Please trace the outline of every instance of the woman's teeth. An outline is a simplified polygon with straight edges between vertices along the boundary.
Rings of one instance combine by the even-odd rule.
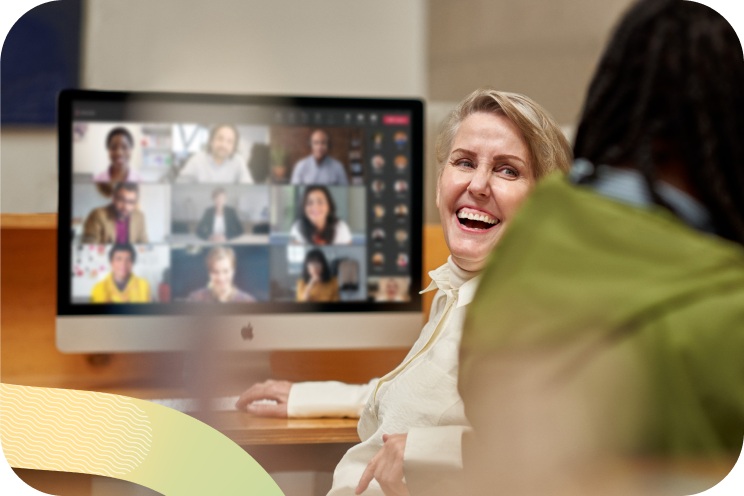
[[[481,229],[485,230],[491,228],[499,222],[498,220],[485,214],[461,211],[456,214],[461,224],[467,227],[477,229]]]

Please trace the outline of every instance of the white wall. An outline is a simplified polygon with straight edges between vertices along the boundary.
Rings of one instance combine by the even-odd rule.
[[[82,55],[82,87],[99,89],[327,95],[424,96],[426,89],[426,46],[427,0],[378,0],[371,2],[344,0],[209,0],[86,0]],[[0,211],[8,213],[31,212],[54,212],[57,208],[57,173],[56,132],[50,129],[24,130],[5,128],[0,138]]]

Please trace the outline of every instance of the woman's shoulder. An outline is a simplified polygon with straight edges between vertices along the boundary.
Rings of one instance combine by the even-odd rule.
[[[108,169],[108,165],[105,169],[95,174],[94,173],[93,180],[95,182],[109,182],[110,180],[109,167]]]
[[[142,178],[139,172],[136,170],[130,167],[127,176],[127,182],[141,182]]]
[[[211,292],[208,288],[200,288],[190,293],[187,299],[188,301],[199,302],[204,302],[213,301],[214,299]]]
[[[253,302],[257,301],[255,297],[249,293],[243,291],[237,288],[235,288],[233,295],[231,299],[234,302]]]
[[[340,219],[336,221],[336,226],[334,238],[334,244],[348,244],[352,242],[352,234],[350,229],[347,223]]]

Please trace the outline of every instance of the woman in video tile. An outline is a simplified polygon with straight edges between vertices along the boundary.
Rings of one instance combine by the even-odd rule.
[[[322,302],[339,301],[339,289],[337,279],[332,276],[329,264],[323,252],[319,249],[313,249],[307,252],[303,264],[302,276],[297,282],[297,301],[304,302]]]
[[[189,295],[188,300],[195,302],[212,302],[216,303],[237,302],[254,302],[257,300],[250,294],[242,291],[234,285],[233,281],[236,268],[236,258],[235,253],[230,247],[214,247],[208,253],[206,259],[206,264],[209,275],[209,281],[206,287],[195,291]]]
[[[197,227],[196,232],[197,236],[202,239],[215,242],[222,242],[242,235],[244,231],[235,209],[226,205],[227,201],[227,193],[224,188],[217,188],[212,192],[213,206],[206,209]]]
[[[104,170],[95,175],[93,181],[99,183],[140,182],[141,178],[137,172],[130,168],[129,164],[131,156],[131,152],[134,146],[134,139],[130,131],[123,127],[114,127],[108,134],[106,138],[106,145],[109,155],[110,165]]]
[[[407,277],[387,277],[379,279],[378,290],[375,295],[375,301],[382,302],[404,302],[409,300],[409,291],[410,279]]]
[[[299,218],[293,225],[290,232],[291,237],[294,242],[303,244],[326,245],[350,244],[352,240],[352,235],[348,225],[342,220],[337,218],[335,203],[327,187],[316,185],[306,188],[303,196],[302,207]]]

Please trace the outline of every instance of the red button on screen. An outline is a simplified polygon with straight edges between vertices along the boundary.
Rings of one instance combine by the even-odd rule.
[[[403,115],[388,114],[384,115],[382,120],[384,125],[409,125],[410,121],[410,117],[407,115]]]

